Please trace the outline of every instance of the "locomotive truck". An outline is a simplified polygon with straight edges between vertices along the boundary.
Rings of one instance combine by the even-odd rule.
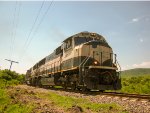
[[[88,32],[82,32],[80,33],[79,33],[69,37],[63,41],[61,45],[57,48],[52,53],[41,60],[28,70],[27,69],[26,77],[26,81],[28,85],[37,86],[41,87],[44,86],[61,86],[65,89],[67,88],[71,88],[72,90],[76,90],[76,89],[84,91],[89,90],[98,90],[102,91],[107,90],[117,90],[121,89],[120,65],[117,61],[116,56],[116,54],[114,54],[112,49],[103,36],[96,33]]]

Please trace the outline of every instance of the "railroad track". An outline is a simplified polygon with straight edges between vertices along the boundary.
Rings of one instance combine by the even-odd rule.
[[[127,93],[115,92],[103,92],[95,91],[85,92],[77,91],[65,90],[63,91],[71,92],[80,93],[88,95],[105,95],[117,97],[125,97],[132,98],[141,99],[145,99],[150,101],[150,95],[146,94],[131,94]]]
[[[105,92],[100,94],[105,95],[115,96],[124,97],[135,98],[139,99],[148,99],[150,102],[150,95],[146,94],[131,94],[127,93],[113,92]]]
[[[111,96],[118,97],[125,97],[132,98],[141,99],[145,99],[149,101],[150,103],[150,95],[148,94],[131,94],[127,93],[115,92],[106,92],[94,91],[90,91],[84,92],[77,90],[66,89],[60,88],[49,88],[47,89],[56,90],[69,92],[76,93],[84,94],[88,96],[89,95],[107,95],[113,97]]]

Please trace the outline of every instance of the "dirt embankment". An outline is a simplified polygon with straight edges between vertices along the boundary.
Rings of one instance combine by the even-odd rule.
[[[10,87],[8,88],[8,92],[12,100],[12,104],[22,103],[23,104],[31,104],[29,105],[33,106],[33,108],[32,113],[62,113],[64,112],[63,109],[55,108],[52,102],[46,99],[44,99],[37,97],[37,95],[35,94],[37,94],[36,90],[33,90],[36,88],[25,86],[27,85],[22,85],[20,86]]]
[[[34,106],[33,110],[31,111],[34,113],[72,113],[76,113],[87,112],[91,113],[93,111],[87,109],[86,111],[81,108],[82,107],[77,106],[73,106],[67,110],[62,107],[59,107],[54,104],[54,102],[46,98],[41,98],[37,95],[40,94],[46,94],[50,92],[55,93],[62,96],[81,98],[87,100],[88,100],[93,103],[115,103],[121,106],[122,106],[123,110],[122,112],[137,113],[149,113],[150,109],[150,101],[146,100],[145,101],[141,100],[140,100],[125,98],[114,97],[101,95],[90,95],[78,93],[64,91],[56,90],[45,89],[32,87],[25,85],[18,85],[20,86],[10,87],[9,86],[8,91],[13,101],[12,103],[19,103],[30,104]],[[101,113],[106,113],[109,111],[98,111]],[[110,108],[109,113],[111,110]],[[114,113],[113,111],[112,113]]]
[[[17,103],[25,104],[29,104],[33,107],[32,112],[33,113],[79,113],[83,112],[83,109],[81,107],[77,106],[73,106],[70,108],[66,110],[67,109],[63,109],[63,107],[60,107],[56,106],[54,102],[49,100],[49,99],[45,98],[41,98],[39,95],[41,94],[45,94],[49,93],[49,90],[40,88],[32,87],[25,85],[19,85],[17,86],[12,86],[8,87],[8,91],[7,89],[9,95],[12,100],[11,104],[19,104]],[[89,111],[91,110],[87,111],[87,112],[91,112]]]

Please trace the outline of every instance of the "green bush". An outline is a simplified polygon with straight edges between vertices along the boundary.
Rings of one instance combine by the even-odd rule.
[[[12,83],[16,84],[21,83],[23,83],[25,79],[25,76],[23,74],[19,74],[14,71],[6,70],[0,70],[0,79],[5,80],[7,80],[5,81],[9,83],[13,82]],[[9,82],[10,80],[11,82]]]
[[[141,75],[143,76],[134,77],[122,78],[122,89],[121,90],[122,92],[131,93],[146,94],[150,94],[150,76],[149,75],[145,76]]]

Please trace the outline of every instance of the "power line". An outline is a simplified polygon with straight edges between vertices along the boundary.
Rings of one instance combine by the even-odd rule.
[[[42,9],[44,5],[44,2],[46,1],[43,1],[38,11],[32,26],[30,30],[28,35],[27,36],[27,40],[26,38],[25,42],[23,46],[23,49],[19,58],[20,60],[23,55],[25,50],[25,49],[27,46],[31,35],[33,31],[33,29],[34,29],[40,14]]]
[[[14,30],[13,28],[11,38],[11,43],[10,48],[11,46],[10,51],[10,55],[11,53],[10,58],[14,55],[13,54],[14,49],[15,43],[14,45],[16,36],[17,29],[19,22],[19,17],[21,5],[21,3],[16,1],[15,9],[13,22],[13,26]],[[18,6],[17,4],[18,2]]]
[[[43,15],[41,19],[34,32],[27,45],[25,51],[24,49],[24,53],[25,55],[25,53],[27,50],[30,44],[38,30],[39,27],[44,20],[44,19],[46,16],[48,12],[52,5],[53,1],[54,0],[52,0],[47,9]],[[23,58],[24,55],[23,55],[23,53],[21,58]]]
[[[14,30],[13,28],[11,35],[10,50],[10,59],[12,56],[12,51],[13,39],[14,34]],[[14,28],[15,24],[16,12],[17,6],[17,2],[16,0],[15,7],[14,16],[12,25],[13,27],[14,29],[15,27]]]
[[[38,11],[37,15],[33,24],[27,38],[23,47],[24,50],[26,46],[28,43],[29,38],[30,40],[30,36],[35,26],[40,14],[43,7],[45,1],[43,1],[39,10]]]
[[[52,6],[53,0],[52,0],[47,9],[43,15],[42,18],[37,26],[35,32],[34,30],[34,34],[30,40],[27,46],[28,48],[30,44],[33,39],[39,28],[39,27],[44,20],[44,19],[46,16],[51,6]],[[28,49],[27,47],[26,51]]]
[[[13,39],[12,51],[12,55],[13,55],[15,48],[15,43],[16,35],[19,23],[19,18],[21,6],[21,2],[18,2],[19,7],[18,5],[18,11],[16,17],[16,22],[14,34],[14,39],[13,37],[14,41]]]
[[[17,30],[19,22],[19,18],[21,6],[21,2],[16,1],[15,5],[15,9],[14,14],[12,28],[13,26],[12,31],[11,38],[10,51],[10,59],[12,59],[14,52],[15,46],[15,42]],[[11,60],[6,59],[4,60],[10,61],[10,67],[9,69],[10,71],[13,63],[18,63],[18,62]]]
[[[11,70],[12,64],[15,63],[19,63],[19,62],[7,59],[5,59],[5,60],[10,62],[10,66],[9,70]]]

